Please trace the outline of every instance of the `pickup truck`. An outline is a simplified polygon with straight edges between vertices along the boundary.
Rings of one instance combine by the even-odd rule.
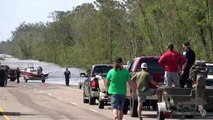
[[[99,82],[99,78],[98,76],[106,77],[107,74],[109,70],[113,68],[113,66],[109,64],[96,64],[91,67],[89,76],[85,76],[87,77],[85,81],[84,79],[83,88],[83,103],[89,103],[90,105],[94,105],[96,101],[96,99],[99,100],[100,92]],[[101,105],[100,109],[101,108],[103,108],[102,106],[100,103],[99,105]]]
[[[164,81],[164,70],[158,63],[158,61],[160,57],[156,56],[142,56],[140,57],[136,57],[131,63],[128,69],[131,73],[133,75],[137,72],[141,71],[141,64],[145,62],[148,66],[148,72],[152,75],[153,79],[154,80],[158,83],[160,83]],[[137,99],[133,98],[131,94],[130,88],[128,87],[127,88],[127,96],[125,105],[124,110],[124,114],[127,114],[128,110],[129,107],[130,109],[130,115],[133,117],[138,117],[137,110],[137,103],[138,105]],[[156,110],[157,108],[157,95],[153,95],[155,96],[148,96],[147,95],[146,100],[143,105],[146,106],[150,107],[151,106],[153,110]],[[157,88],[154,85],[150,84],[151,89],[152,88]],[[128,86],[128,84],[126,85]]]

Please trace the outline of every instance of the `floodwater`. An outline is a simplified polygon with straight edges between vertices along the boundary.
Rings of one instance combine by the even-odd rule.
[[[5,58],[3,59],[5,60],[1,59],[0,61],[2,65],[7,65],[11,68],[15,68],[19,67],[22,71],[25,67],[30,66],[34,66],[34,67],[36,70],[38,66],[41,66],[43,68],[43,72],[48,73],[49,73],[49,76],[47,80],[46,79],[46,83],[61,84],[65,84],[65,80],[64,75],[65,68],[62,67],[58,65],[50,63],[42,62],[35,60],[20,60],[9,55],[6,55],[0,54],[0,58]],[[85,78],[80,78],[80,74],[81,72],[85,72],[85,70],[78,68],[68,68],[70,71],[71,72],[70,85],[79,85],[77,84]],[[42,82],[40,81],[34,81],[30,80],[27,82]],[[21,82],[23,82],[23,79],[20,79]]]

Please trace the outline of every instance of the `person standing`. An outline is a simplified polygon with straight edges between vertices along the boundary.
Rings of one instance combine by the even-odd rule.
[[[196,58],[194,51],[188,46],[190,45],[188,41],[184,41],[186,42],[183,42],[182,46],[184,50],[183,55],[184,55],[186,59],[186,64],[184,69],[183,67],[183,70],[181,74],[180,85],[180,87],[184,88],[185,85],[187,85],[187,88],[192,88],[192,81],[187,79],[189,78],[189,73],[192,66],[195,62],[195,56]]]
[[[133,92],[134,95],[136,95],[136,86],[132,80],[131,81],[131,77],[130,72],[123,68],[122,62],[122,58],[121,57],[117,57],[115,60],[115,63],[113,69],[110,70],[107,75],[106,80],[106,89],[111,96],[111,104],[113,112],[113,117],[114,115],[115,120],[122,120],[123,118],[123,111],[126,98],[126,85],[127,81],[130,87]]]
[[[173,83],[175,87],[179,87],[180,86],[179,75],[179,68],[184,69],[184,64],[185,66],[186,61],[185,57],[179,53],[175,51],[174,50],[174,45],[171,43],[169,43],[167,47],[168,51],[162,55],[158,61],[159,64],[165,69],[164,82],[167,86],[172,87],[172,85]]]
[[[65,82],[66,86],[69,86],[69,81],[71,74],[71,73],[68,69],[67,67],[65,73],[64,71],[65,78]]]
[[[143,108],[143,103],[146,99],[146,96],[151,96],[155,94],[156,93],[158,94],[158,90],[150,88],[149,86],[149,82],[150,83],[154,85],[158,88],[159,87],[158,83],[155,82],[152,77],[148,72],[148,67],[147,63],[142,63],[141,65],[142,71],[140,72],[138,72],[130,79],[133,80],[136,82],[137,86],[138,102],[137,111],[139,119],[140,120],[142,120],[141,114],[142,106]],[[158,95],[158,100],[160,99]]]
[[[20,83],[20,79],[19,81],[21,71],[20,70],[18,66],[16,70],[16,77],[18,85]]]

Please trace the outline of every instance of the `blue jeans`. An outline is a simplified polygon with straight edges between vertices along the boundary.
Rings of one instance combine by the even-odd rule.
[[[126,96],[124,95],[111,95],[111,103],[112,109],[124,110],[122,109],[124,109],[125,99],[126,101]]]

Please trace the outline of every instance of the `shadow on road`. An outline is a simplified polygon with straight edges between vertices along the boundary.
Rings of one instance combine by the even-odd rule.
[[[18,112],[0,112],[0,116],[6,115],[9,116],[29,116],[27,115],[32,116],[36,114],[25,114]]]

